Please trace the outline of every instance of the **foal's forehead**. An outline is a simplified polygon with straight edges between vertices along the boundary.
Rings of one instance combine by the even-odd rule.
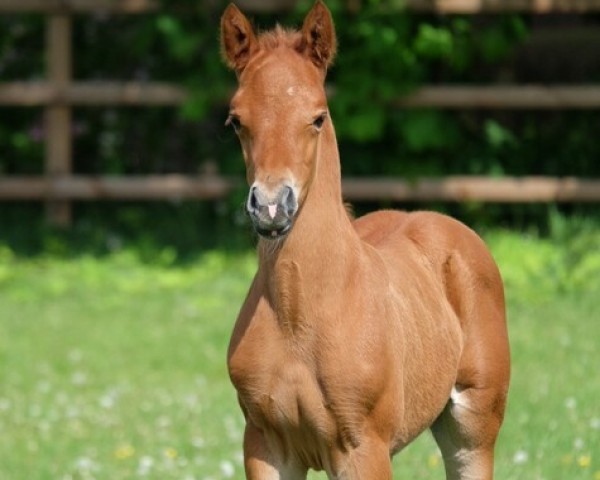
[[[295,52],[281,48],[274,51],[259,55],[250,63],[240,79],[240,87],[236,95],[238,101],[243,101],[243,97],[250,96],[257,100],[269,98],[285,102],[293,102],[297,101],[313,103],[325,101],[323,81],[321,73],[307,60]]]

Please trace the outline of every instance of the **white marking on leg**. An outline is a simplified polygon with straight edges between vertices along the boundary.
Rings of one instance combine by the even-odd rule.
[[[450,397],[454,405],[459,407],[468,408],[469,404],[465,394],[460,391],[459,390],[456,386],[454,386],[451,392]]]

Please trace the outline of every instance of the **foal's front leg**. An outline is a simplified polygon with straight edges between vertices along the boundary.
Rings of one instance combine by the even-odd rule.
[[[376,437],[372,437],[363,439],[358,447],[350,450],[342,455],[338,458],[333,472],[327,472],[330,480],[392,480],[392,469],[390,453],[388,445]]]
[[[290,458],[284,459],[280,453],[271,451],[268,446],[266,440],[262,431],[250,423],[247,423],[244,436],[244,460],[247,480],[305,480],[307,475],[307,468],[301,466],[293,462]]]

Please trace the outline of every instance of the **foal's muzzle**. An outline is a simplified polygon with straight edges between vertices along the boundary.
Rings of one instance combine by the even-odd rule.
[[[268,193],[255,184],[251,187],[246,205],[247,211],[258,234],[266,238],[273,239],[281,237],[288,233],[292,226],[294,216],[298,209],[298,204],[296,195],[291,187],[286,185],[281,188],[274,194]]]

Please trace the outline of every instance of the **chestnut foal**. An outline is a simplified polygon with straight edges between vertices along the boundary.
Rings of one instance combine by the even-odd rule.
[[[480,238],[466,226],[443,215],[425,212],[380,211],[352,221],[342,201],[339,155],[324,88],[325,75],[337,48],[331,14],[321,1],[317,0],[299,32],[279,28],[256,36],[247,18],[232,4],[225,10],[221,22],[222,49],[226,62],[236,72],[240,85],[232,99],[228,121],[240,137],[250,190],[246,207],[258,236],[259,268],[233,331],[228,354],[228,367],[246,420],[244,451],[246,478],[253,480],[305,480],[308,469],[325,470],[331,480],[383,480],[392,478],[391,457],[429,427],[442,452],[448,479],[492,479],[494,446],[503,418],[509,380],[509,353],[502,282],[497,267]]]

